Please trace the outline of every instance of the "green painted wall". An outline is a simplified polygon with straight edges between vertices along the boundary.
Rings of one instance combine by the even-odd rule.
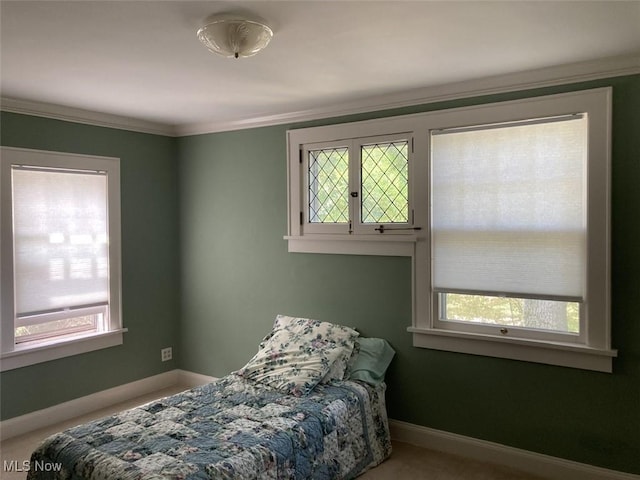
[[[289,254],[285,240],[287,211],[285,131],[294,124],[180,138],[179,142],[182,297],[180,368],[219,377],[239,368],[254,354],[261,338],[269,331],[276,313],[311,317],[357,327],[365,336],[380,336],[389,340],[398,353],[388,372],[388,409],[391,418],[603,467],[640,473],[640,285],[640,223],[636,220],[640,202],[640,76],[633,76],[573,85],[468,99],[295,125],[299,127],[476,104],[611,85],[614,89],[613,129],[613,254],[612,265],[613,345],[620,350],[612,375],[515,361],[414,348],[406,329],[411,323],[411,264],[407,258]]]
[[[178,319],[180,311],[179,282],[178,189],[175,139],[171,138],[78,124],[3,112],[1,119],[1,145],[8,146],[119,157],[121,161],[122,238],[122,297],[124,326],[130,330],[124,334],[124,345],[4,372],[0,376],[1,419],[6,419],[176,368],[176,361],[160,362],[160,348],[171,345],[178,349]]]

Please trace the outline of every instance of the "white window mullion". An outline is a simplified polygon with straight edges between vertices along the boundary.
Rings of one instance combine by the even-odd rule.
[[[589,230],[587,246],[587,256],[589,263],[585,288],[588,300],[583,310],[588,323],[589,333],[589,344],[595,348],[610,349],[611,339],[610,313],[611,309],[611,267],[610,263],[611,249],[611,144],[612,133],[611,128],[612,119],[611,102],[611,90],[607,89],[606,99],[593,97],[590,107],[592,113],[588,116],[588,146],[589,158],[587,172],[587,201],[588,206],[586,222]],[[597,322],[589,321],[593,318],[604,319]]]
[[[433,319],[437,317],[433,310],[434,304],[432,295],[425,294],[431,287],[431,268],[432,255],[430,231],[429,227],[431,223],[430,192],[430,148],[431,137],[428,130],[424,130],[420,134],[413,137],[412,161],[410,165],[410,185],[413,204],[413,226],[421,230],[416,230],[418,240],[415,247],[415,257],[413,263],[413,296],[414,302],[413,325],[425,329],[433,328]]]
[[[121,237],[121,206],[120,183],[120,163],[113,161],[107,177],[108,213],[108,221],[109,241],[107,246],[108,250],[109,287],[109,307],[103,320],[104,324],[103,329],[107,329],[111,331],[115,331],[122,328],[123,322],[121,317],[122,307],[122,292],[121,288],[122,284],[121,280],[122,276]]]
[[[359,144],[355,141],[350,141],[350,157],[349,174],[350,184],[349,191],[350,213],[350,234],[357,234],[362,232],[359,227],[360,222],[362,195],[362,183],[360,171],[361,165],[361,154]]]
[[[12,209],[11,167],[9,162],[1,162],[0,167],[0,263],[0,339],[1,352],[12,352],[15,346],[14,331],[14,305],[13,266],[13,226],[11,221]]]

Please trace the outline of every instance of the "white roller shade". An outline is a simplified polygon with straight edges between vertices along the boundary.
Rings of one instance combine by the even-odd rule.
[[[586,253],[586,193],[587,119],[583,115],[562,119],[540,120],[515,124],[443,131],[432,134],[432,206],[433,274],[434,288],[440,290],[532,295],[543,297],[564,297],[582,299],[584,295]]]
[[[16,316],[83,306],[108,303],[109,282],[107,210],[107,176],[101,173],[14,167],[12,172],[15,272]]]

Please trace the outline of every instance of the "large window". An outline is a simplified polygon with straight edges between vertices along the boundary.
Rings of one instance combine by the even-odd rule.
[[[118,342],[113,334],[121,331],[120,313],[119,218],[119,159],[60,154],[56,153],[4,148],[2,152],[2,323],[2,369],[12,368]]]
[[[586,216],[587,119],[584,114],[498,124],[449,129],[431,132],[431,217],[433,289],[440,309],[435,322],[440,328],[494,333],[487,326],[499,326],[501,335],[510,335],[515,328],[519,336],[553,338],[564,341],[578,341],[585,328],[580,325],[580,310],[585,298],[586,248]]]
[[[300,252],[411,256],[413,263],[413,320],[410,328],[415,346],[419,347],[501,357],[610,372],[616,351],[610,345],[609,257],[610,213],[610,88],[593,90],[345,124],[289,131],[289,251]]]

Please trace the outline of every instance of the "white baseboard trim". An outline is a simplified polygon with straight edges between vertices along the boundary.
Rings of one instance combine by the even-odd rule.
[[[208,383],[212,382],[218,378],[188,371],[182,370],[174,370],[174,372],[177,372],[178,377],[178,381],[177,383],[186,387],[191,388]]]
[[[0,441],[15,437],[83,415],[160,390],[178,385],[189,388],[213,381],[216,378],[182,370],[176,369],[122,385],[98,392],[50,407],[0,422]]]
[[[640,475],[636,475],[603,468],[550,456],[487,441],[434,429],[396,420],[389,419],[391,439],[430,449],[505,466],[552,480],[640,480]]]

